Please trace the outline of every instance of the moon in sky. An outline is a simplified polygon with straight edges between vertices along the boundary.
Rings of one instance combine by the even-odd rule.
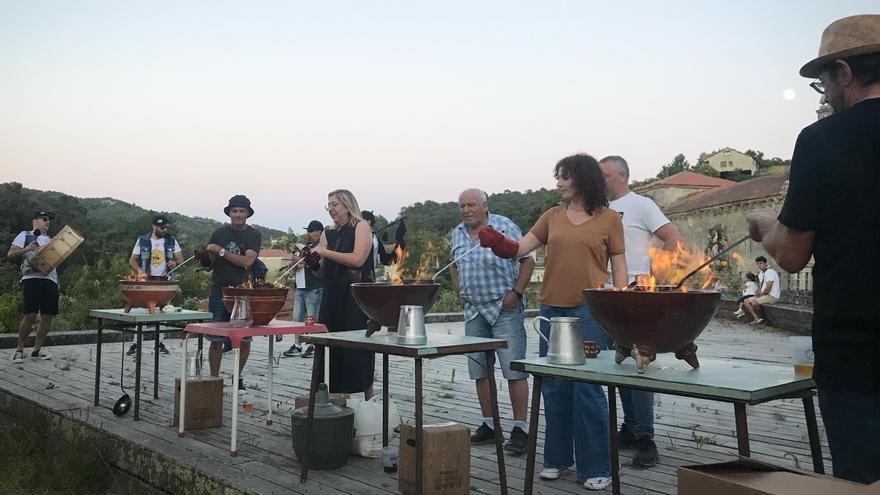
[[[783,98],[788,101],[794,100],[796,96],[796,94],[794,90],[789,88],[790,89],[785,89],[783,92]]]

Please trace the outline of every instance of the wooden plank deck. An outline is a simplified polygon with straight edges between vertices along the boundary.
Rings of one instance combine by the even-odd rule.
[[[160,399],[152,400],[153,342],[145,343],[142,371],[141,421],[133,422],[131,413],[122,419],[112,415],[110,408],[119,396],[120,359],[124,359],[124,381],[133,397],[134,358],[122,356],[122,343],[105,344],[102,359],[101,406],[92,406],[94,386],[94,345],[59,346],[49,349],[55,359],[48,361],[27,360],[23,365],[12,365],[8,351],[0,362],[0,390],[86,423],[110,435],[131,440],[180,464],[196,467],[219,480],[244,491],[265,494],[398,494],[396,474],[384,474],[379,460],[351,457],[346,467],[331,471],[311,471],[308,484],[298,483],[299,468],[292,451],[289,416],[294,396],[306,393],[310,377],[311,359],[277,357],[275,368],[275,423],[265,426],[267,384],[268,338],[257,338],[243,375],[255,406],[253,414],[240,415],[238,457],[228,457],[230,434],[229,386],[225,387],[224,427],[189,431],[187,438],[179,438],[171,424],[174,379],[179,375],[181,350],[176,340],[166,342],[172,354],[160,357]],[[621,451],[622,492],[626,494],[675,494],[677,466],[729,460],[737,457],[733,407],[729,404],[664,395],[655,396],[655,430],[661,460],[655,468],[640,469],[630,466],[631,451]],[[785,466],[808,469],[812,466],[801,400],[784,400],[747,408],[752,457]],[[473,383],[467,377],[467,357],[455,356],[424,362],[425,422],[455,421],[474,427],[481,417]],[[788,362],[787,334],[768,329],[756,329],[742,323],[715,319],[697,341],[700,356],[780,363]],[[414,410],[413,360],[391,357],[391,395],[405,421],[412,422]],[[480,493],[499,493],[493,445],[471,447],[471,490]],[[536,481],[536,494],[557,495],[586,492],[572,475],[553,482]],[[507,454],[510,493],[522,493],[525,457]],[[502,424],[508,432],[512,424],[507,384],[497,371]],[[463,334],[463,323],[439,323],[427,325],[429,333]],[[231,383],[231,355],[224,358],[221,375]],[[542,416],[538,440],[538,467],[542,461],[544,421]],[[830,473],[830,460],[823,425],[819,422],[827,469]],[[277,356],[292,342],[289,337],[274,345]],[[529,335],[529,354],[537,354],[537,339]],[[381,360],[377,360],[377,378],[381,376]]]

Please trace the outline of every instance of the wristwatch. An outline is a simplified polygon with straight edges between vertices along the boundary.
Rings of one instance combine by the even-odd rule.
[[[514,288],[512,288],[511,291],[513,291],[517,296],[521,298],[523,297],[523,293],[522,293],[518,291]]]
[[[224,257],[226,252],[225,248],[221,248],[218,252],[218,256],[220,257]]]

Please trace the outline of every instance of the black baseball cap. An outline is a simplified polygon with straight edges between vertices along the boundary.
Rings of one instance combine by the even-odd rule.
[[[159,214],[154,217],[152,223],[153,225],[162,226],[166,226],[170,223],[168,219],[165,215]]]
[[[755,262],[762,262],[766,263],[767,262],[767,258],[763,256],[757,256],[759,257],[755,258]]]
[[[362,218],[367,221],[375,223],[376,219],[374,213],[371,211],[364,210],[361,213]]]
[[[33,214],[32,219],[36,219],[42,217],[44,217],[50,220],[54,220],[55,216],[54,212],[43,210],[35,210]]]
[[[323,225],[320,221],[316,220],[312,220],[305,229],[309,232],[321,231],[325,230]]]

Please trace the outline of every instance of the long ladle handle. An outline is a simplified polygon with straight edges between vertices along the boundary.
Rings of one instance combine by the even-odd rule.
[[[289,274],[291,270],[297,266],[305,260],[305,257],[302,257],[295,263],[290,266],[275,280],[274,284],[278,284],[283,278]]]
[[[730,245],[708,260],[703,263],[683,277],[675,286],[676,289],[678,289],[682,286],[684,282],[697,273],[712,262],[718,259],[736,246],[750,239],[748,235]]]
[[[166,278],[167,277],[169,276],[179,268],[190,261],[195,258],[195,255],[192,256],[183,261],[172,269],[166,274]]]
[[[432,278],[432,281],[436,279],[438,275],[450,267],[454,264],[459,261],[469,253],[477,248],[481,247],[481,244],[478,243],[474,246],[473,246],[457,257],[452,261],[448,264],[436,271]]]

